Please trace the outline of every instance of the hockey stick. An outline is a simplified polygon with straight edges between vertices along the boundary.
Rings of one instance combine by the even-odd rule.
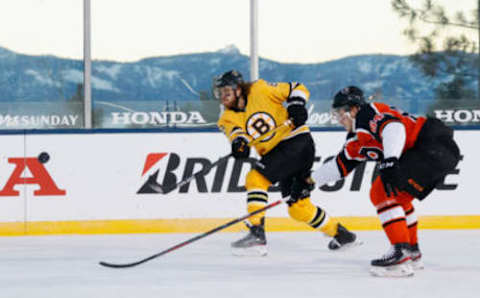
[[[167,249],[158,253],[138,261],[130,263],[119,264],[104,262],[103,261],[99,262],[100,265],[111,268],[127,268],[136,266],[154,259],[173,251],[203,238],[207,236],[222,230],[244,220],[245,220],[252,216],[274,207],[284,202],[288,197],[278,200],[272,203],[267,205],[262,208],[247,214],[243,216],[233,220],[213,229],[182,242]]]
[[[197,178],[208,174],[213,168],[227,160],[232,156],[232,153],[224,156],[220,158],[215,162],[207,166],[200,171],[175,184],[167,186],[163,186],[159,184],[154,180],[149,181],[149,185],[155,192],[163,194],[167,194],[176,189],[184,185]],[[256,139],[252,141],[248,144],[250,148],[251,147],[256,145],[262,141],[269,136],[271,136],[276,132],[292,124],[291,120],[286,120],[283,124],[268,132],[260,136]]]
[[[201,239],[207,236],[222,230],[239,222],[246,220],[252,216],[274,207],[280,204],[285,201],[289,197],[281,199],[267,205],[260,209],[233,220],[211,230],[192,238],[171,247],[161,252],[136,262],[121,264],[117,264],[100,261],[99,264],[106,267],[115,268],[127,268],[136,266],[149,261],[156,258]],[[249,143],[249,146],[253,146],[259,142],[264,139],[269,135],[276,131],[278,132],[282,127],[286,127],[291,125],[291,121],[287,119],[284,123],[268,133],[261,136],[253,141]],[[220,159],[230,157],[230,153],[229,155],[223,157]],[[218,164],[220,160],[215,163]],[[213,169],[213,163],[211,167]]]
[[[230,154],[224,156],[220,158],[215,162],[207,166],[200,171],[175,184],[173,185],[166,186],[166,187],[159,184],[155,181],[154,180],[150,181],[149,180],[149,185],[155,192],[163,194],[167,194],[179,187],[183,186],[184,185],[197,178],[208,174],[213,168],[222,163],[232,156],[231,152]]]

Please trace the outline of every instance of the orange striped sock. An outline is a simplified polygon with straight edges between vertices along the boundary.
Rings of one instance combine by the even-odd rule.
[[[410,244],[413,245],[417,244],[418,240],[417,233],[417,222],[416,222],[413,224],[408,226],[409,236],[410,240]]]
[[[384,230],[392,245],[398,243],[410,243],[410,241],[409,232],[407,228],[405,219],[401,219],[396,219],[386,223],[382,225]]]

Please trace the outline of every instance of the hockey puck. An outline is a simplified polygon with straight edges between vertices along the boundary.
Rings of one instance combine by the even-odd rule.
[[[44,163],[48,162],[50,157],[48,153],[46,152],[41,152],[38,156],[37,158],[40,163]]]

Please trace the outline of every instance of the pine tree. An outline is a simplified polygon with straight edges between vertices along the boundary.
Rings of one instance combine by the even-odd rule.
[[[409,25],[403,32],[412,42],[418,45],[418,51],[410,57],[411,61],[420,68],[425,75],[432,78],[446,75],[450,80],[442,83],[435,88],[435,97],[442,99],[467,99],[466,96],[480,98],[480,72],[478,40],[472,39],[472,34],[478,37],[480,33],[479,26],[480,0],[477,0],[477,8],[471,11],[469,17],[465,12],[459,11],[448,15],[445,8],[437,4],[432,0],[424,0],[420,8],[413,7],[408,0],[392,0],[392,8],[402,18],[409,20]],[[476,90],[472,90],[467,81],[477,80]],[[430,32],[424,33],[426,27],[431,28]],[[452,29],[458,29],[454,32],[447,32]],[[438,48],[438,44],[442,44],[442,48]]]

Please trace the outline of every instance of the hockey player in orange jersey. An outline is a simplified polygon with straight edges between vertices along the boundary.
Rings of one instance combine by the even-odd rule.
[[[366,103],[362,90],[354,85],[343,89],[336,94],[333,101],[333,110],[336,117],[348,132],[346,141],[342,149],[335,159],[325,163],[315,170],[312,176],[319,186],[345,177],[359,164],[365,161],[378,161],[379,176],[373,182],[370,193],[371,202],[375,207],[382,226],[392,246],[382,258],[371,260],[371,273],[376,276],[412,276],[415,268],[423,268],[417,235],[417,218],[411,201],[415,198],[422,200],[431,193],[437,183],[442,181],[448,172],[455,168],[460,158],[460,152],[453,138],[453,131],[437,119],[424,117],[415,117],[385,104],[377,102]]]
[[[328,245],[329,249],[336,249],[355,242],[356,236],[331,217],[321,208],[310,202],[310,192],[314,187],[309,178],[315,155],[315,147],[308,127],[305,123],[308,116],[305,105],[310,93],[303,84],[292,82],[269,83],[263,80],[252,82],[245,82],[238,71],[233,70],[220,75],[214,82],[214,92],[225,108],[218,122],[218,126],[225,134],[231,143],[232,155],[236,158],[248,158],[250,151],[249,143],[279,126],[288,119],[292,120],[294,127],[286,127],[271,134],[254,146],[261,159],[246,175],[247,205],[248,212],[253,212],[267,205],[268,195],[267,190],[273,183],[280,182],[282,197],[290,197],[287,202],[289,215],[295,220],[303,222],[333,238]],[[231,244],[235,255],[266,255],[265,212],[249,218],[250,233],[245,237]]]

